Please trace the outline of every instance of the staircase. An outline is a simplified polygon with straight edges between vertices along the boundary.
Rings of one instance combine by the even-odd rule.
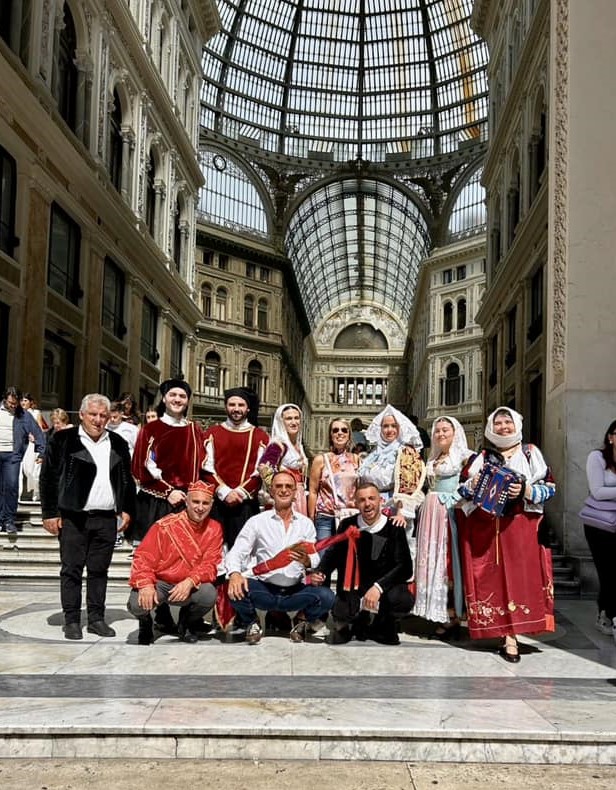
[[[30,585],[58,583],[60,568],[58,538],[46,532],[43,527],[40,504],[36,502],[20,502],[16,521],[19,532],[16,537],[2,533],[0,537],[0,580],[25,581]],[[132,548],[127,542],[115,549],[109,572],[109,586],[127,587],[131,564],[130,555]]]
[[[16,541],[12,542],[6,534],[2,534],[0,541],[0,579],[26,581],[30,584],[57,582],[59,578],[60,563],[57,538],[46,532],[42,526],[40,503],[21,502],[18,509],[17,522],[19,532]],[[552,551],[555,598],[560,599],[580,599],[581,591],[580,579],[576,576],[573,560],[562,553],[561,548],[552,535],[551,547]],[[121,547],[115,549],[109,573],[109,584],[122,587],[127,585],[131,564],[130,558],[131,546],[125,542]]]

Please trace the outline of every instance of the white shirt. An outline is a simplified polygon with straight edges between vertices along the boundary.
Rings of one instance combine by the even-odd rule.
[[[374,534],[382,530],[385,526],[387,522],[387,517],[383,514],[381,514],[374,524],[370,525],[366,523],[361,515],[358,515],[357,520],[358,526],[361,531],[365,531],[371,533],[369,534]]]
[[[128,442],[131,459],[133,455],[139,429],[136,425],[127,421],[123,421],[117,425],[109,423],[107,426],[107,430],[115,432]]]
[[[248,576],[253,575],[250,569],[257,564],[272,558],[282,550],[302,541],[316,543],[316,534],[313,522],[307,516],[294,512],[287,530],[281,517],[273,509],[261,512],[247,520],[225,560],[227,576],[236,571]],[[258,576],[258,578],[283,587],[292,586],[304,580],[305,572],[304,564],[293,560],[288,566]],[[315,552],[309,555],[312,569],[317,567],[320,561],[319,554]]]
[[[5,408],[3,402],[0,406],[0,452],[12,453],[14,449],[13,423],[14,415],[9,410]]]
[[[115,499],[110,478],[110,461],[111,443],[106,430],[97,441],[94,441],[80,425],[77,433],[82,443],[92,457],[96,465],[96,474],[87,500],[84,506],[84,510],[116,510]]]

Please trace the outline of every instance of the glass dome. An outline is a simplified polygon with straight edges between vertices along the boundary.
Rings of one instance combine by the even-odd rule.
[[[201,124],[204,128],[257,146],[261,151],[323,162],[363,161],[383,162],[389,159],[421,159],[455,151],[463,143],[485,139],[487,110],[486,47],[470,30],[471,0],[218,0],[222,29],[206,46],[203,59],[204,79],[202,90]]]

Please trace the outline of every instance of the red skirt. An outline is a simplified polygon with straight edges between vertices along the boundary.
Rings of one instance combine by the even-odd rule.
[[[457,511],[460,546],[469,632],[472,639],[492,638],[518,634],[554,631],[554,601],[551,551],[538,543],[538,529],[543,515],[536,513],[520,512],[496,519],[478,508],[466,517],[462,511]]]

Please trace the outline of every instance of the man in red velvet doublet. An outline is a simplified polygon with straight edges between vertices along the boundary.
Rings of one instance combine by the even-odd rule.
[[[209,428],[205,434],[206,461],[205,466],[205,480],[216,487],[216,502],[215,515],[223,525],[225,543],[230,549],[247,519],[259,511],[257,495],[261,485],[261,479],[257,469],[258,461],[269,441],[268,433],[249,422],[249,411],[254,421],[256,408],[251,402],[256,396],[246,390],[238,388],[225,391],[225,404],[228,417],[224,423]]]

